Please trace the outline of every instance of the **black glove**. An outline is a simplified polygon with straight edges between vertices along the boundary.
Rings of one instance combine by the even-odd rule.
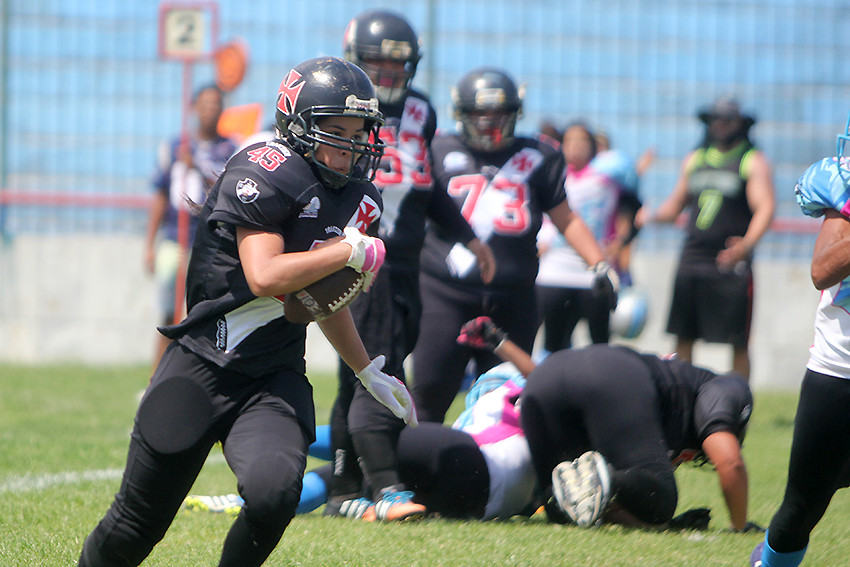
[[[503,342],[507,339],[507,334],[494,324],[489,317],[481,316],[466,323],[462,326],[461,331],[457,339],[459,344],[479,349],[494,350]]]
[[[684,512],[673,518],[668,522],[668,528],[676,530],[695,530],[704,531],[708,529],[711,511],[707,508],[696,508]]]
[[[593,295],[597,297],[603,297],[607,299],[609,310],[613,311],[616,307],[620,284],[619,277],[614,269],[606,261],[602,261],[590,268],[594,275],[592,290]]]

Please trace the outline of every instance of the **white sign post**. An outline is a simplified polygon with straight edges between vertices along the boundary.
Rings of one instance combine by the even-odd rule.
[[[175,59],[183,62],[183,104],[181,134],[182,147],[181,151],[189,151],[188,117],[191,106],[192,66],[195,62],[211,59],[217,41],[218,25],[218,4],[212,0],[199,2],[165,2],[160,5],[158,47],[160,58],[170,60]],[[189,242],[189,213],[185,206],[178,209],[178,240],[182,252],[180,258],[175,284],[175,292],[174,323],[179,322],[183,318],[185,309],[185,284]]]

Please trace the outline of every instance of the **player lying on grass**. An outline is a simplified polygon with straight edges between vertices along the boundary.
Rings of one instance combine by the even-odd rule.
[[[400,472],[404,483],[415,490],[416,496],[432,513],[455,518],[498,519],[532,513],[543,503],[553,521],[563,522],[569,520],[557,501],[546,501],[551,494],[539,489],[529,447],[521,427],[518,401],[523,399],[522,391],[526,383],[523,374],[534,376],[535,365],[531,358],[495,328],[490,320],[485,318],[468,323],[458,340],[470,346],[495,349],[499,355],[516,363],[500,365],[480,376],[466,396],[466,408],[450,429],[436,424],[422,424],[416,429],[406,428],[400,437],[398,449]],[[623,504],[617,498],[604,519],[644,527],[707,528],[710,512],[705,509],[691,510],[671,519],[676,506],[676,490],[672,475],[673,468],[665,453],[664,472],[669,470],[673,491],[667,490],[656,504],[647,494],[642,505],[652,509],[672,503],[669,516],[662,521],[637,521],[644,514],[614,513]],[[327,465],[306,474],[298,513],[306,513],[325,503],[327,479],[331,469]],[[228,506],[238,507],[238,498],[194,496],[187,499],[186,507],[222,511]],[[742,400],[742,409],[736,414],[745,425],[747,416],[740,417],[752,402],[745,384],[743,388],[732,388],[728,396],[720,395],[719,400]],[[324,428],[318,427],[317,434],[318,442],[311,447],[311,455],[330,460],[329,441],[321,441]],[[638,465],[637,470],[626,470],[612,475],[615,479],[626,476],[626,496],[634,477],[652,479],[652,473],[643,473]],[[744,520],[739,529],[753,529],[758,527]],[[684,363],[660,362],[661,367],[677,367]],[[588,525],[583,516],[573,512],[574,520],[581,519],[580,525]],[[744,473],[744,516],[746,509],[746,477]],[[699,369],[692,369],[701,375],[718,377]],[[619,488],[616,483],[607,495],[612,496]],[[550,467],[546,481],[549,486],[552,471]],[[637,356],[660,360],[655,357],[633,353]],[[650,489],[664,482],[648,483]],[[719,451],[714,451],[715,456],[720,462]],[[706,396],[712,389],[707,389],[701,393]],[[678,415],[678,423],[682,423],[683,415]],[[731,480],[741,482],[739,475]]]
[[[416,501],[426,507],[429,513],[449,518],[468,519],[506,519],[516,515],[530,516],[540,505],[529,451],[521,430],[515,405],[525,381],[512,365],[503,364],[482,375],[467,395],[467,409],[458,419],[452,428],[437,423],[422,423],[416,428],[406,427],[400,435],[397,447],[399,474],[405,485],[414,492]],[[307,513],[326,503],[333,465],[329,464],[306,473],[298,513]],[[220,496],[189,496],[184,507],[195,509],[230,512],[237,512],[241,501],[237,495]],[[331,460],[329,426],[319,426],[317,430],[317,442],[310,447],[310,455]],[[353,500],[351,517],[373,520],[372,501],[362,498],[360,502]]]
[[[517,347],[488,318],[478,318],[465,326],[467,344],[493,349],[501,358],[514,363],[529,381],[520,398],[520,422],[528,442],[538,482],[543,491],[551,490],[560,508],[581,527],[589,527],[603,521],[646,527],[662,526],[672,518],[679,500],[673,469],[685,461],[710,462],[716,469],[730,516],[731,529],[742,532],[760,528],[747,520],[748,477],[740,450],[752,409],[752,396],[745,378],[735,373],[719,375],[677,359],[642,354],[622,346],[600,345],[557,351],[536,366],[529,355]]]

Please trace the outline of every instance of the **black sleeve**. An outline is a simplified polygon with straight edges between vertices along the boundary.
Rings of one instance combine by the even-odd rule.
[[[443,229],[449,237],[466,246],[476,235],[454,202],[446,192],[436,185],[432,192],[427,211],[428,217]]]
[[[429,102],[429,106],[430,112],[427,121],[423,129],[423,136],[425,140],[426,145],[430,148],[432,142],[436,132],[437,124],[437,118],[436,113],[433,109]]]
[[[695,428],[700,444],[711,434],[721,431],[727,431],[732,433],[742,441],[752,410],[753,399],[750,389],[746,381],[741,376],[734,373],[728,373],[717,377],[704,383],[699,390],[695,401],[694,416]]]
[[[641,208],[642,202],[635,193],[625,191],[621,193],[618,205],[620,211],[627,213],[634,214]]]
[[[284,192],[277,189],[264,173],[255,168],[241,164],[227,169],[222,177],[217,200],[208,220],[236,225],[267,232],[280,233],[281,228],[288,216],[294,200]]]
[[[642,203],[636,194],[632,192],[622,192],[618,204],[618,213],[626,216],[631,220],[631,224],[629,232],[621,244],[625,246],[632,242],[641,230],[635,224],[635,219],[637,212],[641,207]]]
[[[541,210],[549,211],[566,200],[566,194],[564,186],[566,163],[562,153],[558,152],[547,156],[531,175],[529,183],[535,190]]]

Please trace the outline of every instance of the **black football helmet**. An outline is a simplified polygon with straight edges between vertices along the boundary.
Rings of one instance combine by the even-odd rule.
[[[452,90],[453,116],[457,121],[461,137],[468,146],[479,151],[492,152],[508,146],[514,139],[514,130],[522,109],[524,93],[522,88],[518,88],[508,74],[493,68],[480,68],[467,73]]]
[[[292,147],[315,166],[324,185],[333,188],[340,188],[350,181],[369,181],[373,179],[384,150],[384,146],[377,134],[384,121],[379,109],[374,87],[366,73],[356,66],[341,59],[332,57],[321,57],[306,61],[292,68],[280,84],[275,119],[278,135],[289,142]],[[320,119],[330,116],[350,116],[364,118],[364,129],[369,135],[367,142],[348,139],[320,130]],[[351,166],[347,174],[338,173],[312,158],[319,143],[351,152]]]
[[[365,71],[375,85],[378,99],[385,104],[393,104],[402,98],[407,92],[421,57],[419,40],[414,30],[403,17],[384,10],[373,10],[362,13],[350,21],[346,29],[343,41],[343,51],[345,59],[357,65]],[[403,64],[403,70],[395,71],[384,69],[374,63],[378,61],[391,61]]]

